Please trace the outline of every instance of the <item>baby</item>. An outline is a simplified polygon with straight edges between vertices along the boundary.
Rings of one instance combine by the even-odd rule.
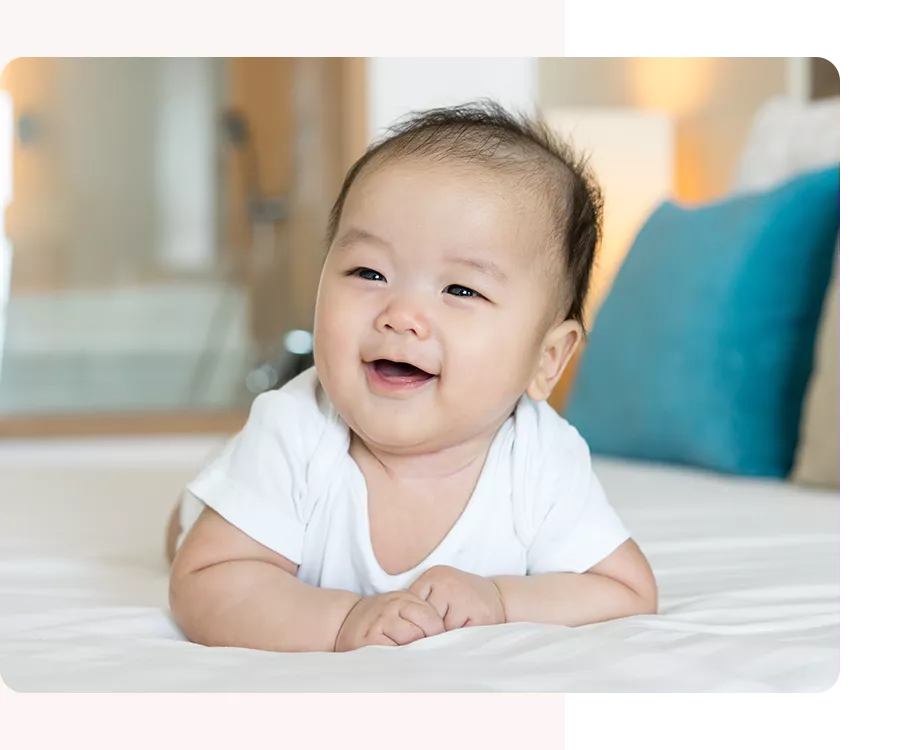
[[[581,436],[545,402],[584,335],[582,311],[600,232],[602,201],[586,168],[544,126],[487,104],[429,111],[409,119],[366,153],[348,173],[332,212],[314,319],[314,368],[255,400],[245,427],[188,487],[169,533],[180,541],[171,569],[170,600],[173,615],[186,636],[197,643],[281,651],[346,651],[369,645],[399,646],[461,627],[521,622],[579,625],[657,611],[656,585],[647,561],[607,501]]]

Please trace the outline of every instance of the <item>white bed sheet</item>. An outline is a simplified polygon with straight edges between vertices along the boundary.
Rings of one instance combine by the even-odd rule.
[[[163,527],[175,495],[202,460],[209,442],[165,440],[69,445],[0,445],[0,674],[7,686],[19,691],[655,691],[821,691],[837,681],[839,632],[838,495],[769,481],[742,480],[658,466],[601,460],[595,462],[608,494],[651,561],[660,586],[660,616],[631,618],[576,629],[520,624],[456,631],[400,648],[373,647],[347,654],[281,654],[199,646],[185,641],[167,614],[167,572],[162,553]]]

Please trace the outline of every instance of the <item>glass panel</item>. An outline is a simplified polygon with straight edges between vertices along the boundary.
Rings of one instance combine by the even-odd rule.
[[[296,64],[291,61],[234,61],[215,59],[17,59],[4,70],[0,84],[0,205],[5,207],[0,254],[0,417],[89,413],[243,409],[255,394],[312,363],[297,333],[291,340],[300,354],[285,350],[284,337],[292,330],[309,327],[310,298],[289,305],[292,256],[318,252],[310,243],[319,232],[317,214],[298,211],[293,171],[297,139],[292,135]],[[299,214],[305,217],[303,232],[291,224]]]

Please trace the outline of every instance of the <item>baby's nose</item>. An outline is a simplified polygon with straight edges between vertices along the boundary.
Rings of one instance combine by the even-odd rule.
[[[376,327],[380,332],[411,333],[419,338],[427,338],[430,334],[430,329],[424,311],[420,305],[416,305],[413,301],[397,299],[387,306],[376,321]]]

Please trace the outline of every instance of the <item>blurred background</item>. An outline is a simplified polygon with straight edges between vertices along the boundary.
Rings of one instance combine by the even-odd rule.
[[[728,193],[747,134],[759,107],[775,96],[810,101],[839,95],[838,72],[822,58],[589,58],[411,59],[407,58],[21,59],[9,63],[0,78],[0,436],[226,432],[241,426],[251,399],[312,364],[310,335],[327,215],[347,169],[391,122],[409,111],[491,97],[512,108],[542,115],[590,154],[607,196],[607,232],[590,305],[598,307],[637,228],[660,200],[705,203]]]

